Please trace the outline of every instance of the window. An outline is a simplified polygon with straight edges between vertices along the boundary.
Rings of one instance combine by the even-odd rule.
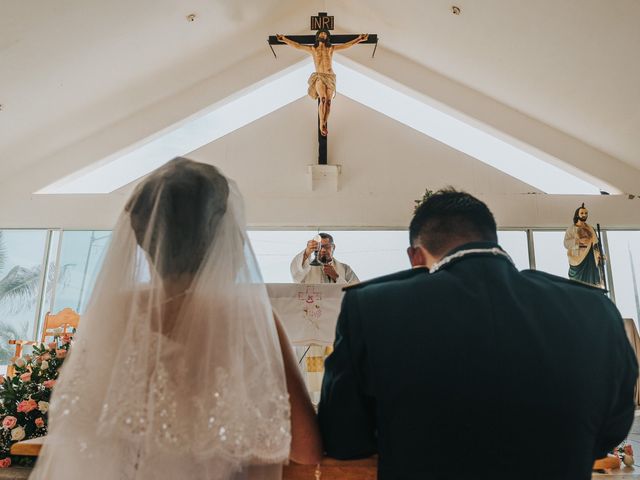
[[[640,231],[606,231],[608,243],[610,264],[613,277],[613,287],[617,306],[624,318],[633,318],[637,325],[640,318]]]
[[[51,310],[51,304],[55,291],[55,285],[58,274],[57,265],[58,249],[60,242],[61,234],[61,230],[50,230],[49,235],[48,249],[45,253],[45,263],[47,267],[44,280],[44,293],[39,291],[39,313],[38,324],[34,332],[33,340],[39,337],[39,332],[42,327],[45,315]],[[29,349],[22,350],[26,352],[31,349]]]
[[[406,254],[408,243],[408,233],[404,231],[385,230],[381,231],[358,230],[356,231],[328,231],[334,238],[336,259],[350,265],[361,281],[411,267]],[[261,269],[264,281],[268,283],[291,283],[290,264],[293,258],[305,248],[307,242],[317,234],[317,230],[295,231],[276,230],[272,231],[250,231],[249,235]]]
[[[7,344],[9,339],[30,339],[35,336],[36,318],[44,275],[43,268],[45,247],[47,240],[47,230],[0,230],[0,365],[6,365],[13,355],[14,347]]]
[[[498,231],[498,242],[503,249],[510,255],[518,270],[528,269],[530,268],[528,248],[526,231]]]
[[[292,281],[290,271],[290,263],[294,257],[306,247],[307,241],[316,235],[318,231],[287,231],[280,230],[276,231],[249,231],[248,234],[261,271],[264,282],[269,283],[289,283]]]
[[[407,231],[371,231],[360,230],[356,231],[341,231],[333,232],[336,248],[335,255],[337,259],[350,265],[358,277],[362,281],[384,275],[411,268],[406,250],[409,245],[409,235]]]
[[[404,230],[361,230],[339,231],[329,230],[336,244],[335,259],[350,265],[361,281],[411,268],[406,251],[409,244],[408,232]],[[268,283],[287,283],[292,282],[289,268],[291,260],[305,248],[307,241],[317,235],[317,230],[291,231],[282,230],[258,231],[249,231],[249,236],[256,254],[262,273],[264,281]],[[499,242],[511,256],[518,269],[529,269],[529,261],[526,231],[498,231]]]
[[[566,278],[568,278],[568,273],[569,265],[565,248],[564,247],[564,231],[533,231],[535,257],[536,269]]]
[[[69,307],[81,314],[84,312],[95,282],[98,273],[102,265],[103,257],[111,237],[111,231],[64,231],[61,238],[62,243],[60,251],[59,266],[55,283],[55,292],[51,312],[57,312],[64,308]]]
[[[38,337],[36,316],[40,322],[47,311],[57,312],[66,307],[84,313],[111,237],[110,231],[13,230],[0,230],[0,366],[5,365],[12,356],[14,351],[6,342],[12,338],[34,339]],[[334,237],[336,258],[352,267],[360,281],[410,268],[406,253],[408,234],[406,230],[328,230]],[[640,322],[640,231],[607,231],[607,237],[616,303],[623,316]],[[290,261],[306,247],[306,242],[317,234],[317,230],[277,230],[263,231],[253,230],[249,234],[265,283],[288,283],[292,281],[290,274]],[[550,231],[533,231],[536,268],[566,278],[569,267],[563,242],[564,230]],[[526,231],[498,231],[499,242],[512,258],[518,269],[529,269],[529,255]]]

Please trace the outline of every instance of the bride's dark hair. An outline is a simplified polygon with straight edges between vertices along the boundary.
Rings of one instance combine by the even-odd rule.
[[[195,273],[199,268],[214,238],[217,226],[226,210],[229,191],[229,186],[225,177],[213,166],[196,162],[178,156],[153,173],[138,186],[124,209],[129,213],[138,245],[147,252],[155,268],[162,277]]]

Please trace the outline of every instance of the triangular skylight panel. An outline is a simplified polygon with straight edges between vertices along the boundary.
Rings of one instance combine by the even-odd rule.
[[[599,194],[601,188],[613,189],[605,184],[595,185],[560,167],[561,162],[533,148],[458,113],[431,99],[345,58],[334,58],[334,66],[338,79],[338,92],[399,122],[522,181],[546,193],[555,194]],[[130,148],[47,186],[36,193],[53,194],[109,193],[147,174],[177,156],[183,156],[276,110],[306,95],[306,80],[314,67],[309,60],[305,60],[214,105],[206,111]]]

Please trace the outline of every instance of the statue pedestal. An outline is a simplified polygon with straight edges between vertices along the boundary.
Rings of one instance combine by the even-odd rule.
[[[337,192],[339,189],[339,179],[341,171],[341,165],[309,165],[307,173],[309,187],[311,191],[326,192]]]

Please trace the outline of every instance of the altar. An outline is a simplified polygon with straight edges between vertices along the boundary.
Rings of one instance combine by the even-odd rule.
[[[320,394],[324,370],[324,360],[331,352],[334,339],[337,320],[340,310],[343,294],[342,289],[345,285],[333,284],[267,284],[267,289],[274,311],[281,321],[294,348],[312,402],[317,405],[320,399]]]
[[[342,289],[345,285],[331,284],[295,284],[273,283],[266,286],[273,308],[283,325],[291,342],[295,346],[307,346],[311,345],[324,346],[329,346],[333,345],[336,324],[340,309],[343,293]]]

